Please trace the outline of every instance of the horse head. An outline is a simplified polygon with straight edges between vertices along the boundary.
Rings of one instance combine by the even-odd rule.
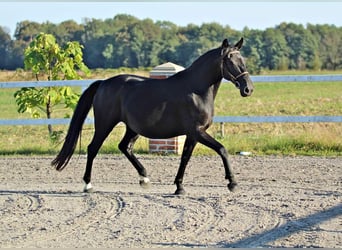
[[[252,93],[254,88],[248,72],[246,67],[244,59],[240,53],[240,49],[243,43],[243,37],[233,46],[230,45],[227,39],[224,40],[221,47],[221,57],[222,61],[221,66],[222,77],[234,83],[235,85],[240,91],[241,96],[244,97],[250,96]]]

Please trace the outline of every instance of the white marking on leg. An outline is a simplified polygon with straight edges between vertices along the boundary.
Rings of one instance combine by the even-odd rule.
[[[142,176],[140,176],[140,182],[139,180],[140,185],[144,188],[148,188],[150,186],[150,182],[149,178]]]
[[[89,183],[85,185],[84,190],[86,192],[90,190],[92,190],[92,185],[89,181]]]
[[[146,184],[150,182],[149,178],[141,176],[140,177],[140,181]]]

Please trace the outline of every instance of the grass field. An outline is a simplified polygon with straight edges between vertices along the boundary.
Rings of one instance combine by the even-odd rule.
[[[304,155],[342,156],[342,123],[231,123],[224,126],[224,137],[221,136],[219,124],[215,124],[209,129],[209,133],[215,136],[219,141],[225,145],[230,154],[241,151],[250,151],[255,154]],[[238,92],[232,84],[223,83],[220,89],[215,104],[216,115],[228,116],[234,115],[342,115],[342,82],[308,82],[306,83],[255,83],[255,91],[250,98],[241,98]],[[55,154],[61,146],[50,143],[46,126],[0,126],[0,155],[35,154]],[[1,119],[10,118],[28,118],[30,114],[17,114],[13,94],[17,89],[1,89],[0,93]],[[101,149],[100,153],[118,153],[117,145],[124,132],[124,127],[120,126],[114,130]],[[30,75],[25,72],[0,72],[0,81],[30,80]],[[84,152],[93,134],[93,125],[86,125],[83,130],[81,151]],[[135,147],[135,151],[141,153],[148,153],[148,139],[140,138]],[[103,71],[99,70],[93,72],[92,79],[105,78],[118,73],[117,71]],[[212,151],[198,144],[193,154],[215,154]],[[54,128],[58,130],[66,130],[67,126],[61,125]],[[139,74],[146,74],[146,72],[139,72]]]

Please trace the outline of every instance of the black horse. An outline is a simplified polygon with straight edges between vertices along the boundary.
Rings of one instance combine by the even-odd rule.
[[[82,93],[72,118],[67,135],[61,150],[51,164],[61,171],[68,163],[75,149],[85,119],[91,107],[93,106],[95,124],[95,133],[91,142],[88,147],[86,169],[83,179],[86,184],[84,191],[91,191],[91,173],[93,161],[107,136],[119,122],[125,123],[126,127],[125,135],[119,144],[119,148],[137,170],[141,178],[140,185],[148,184],[149,180],[145,169],[133,153],[133,146],[139,135],[151,138],[169,138],[186,134],[186,138],[179,168],[174,182],[177,187],[175,194],[181,194],[185,193],[183,186],[183,178],[186,166],[192,154],[195,145],[199,142],[214,150],[221,156],[225,171],[225,178],[229,180],[228,187],[232,191],[237,184],[235,180],[228,160],[228,156],[225,148],[206,132],[212,121],[214,113],[214,100],[223,78],[232,81],[240,91],[241,96],[245,97],[251,95],[253,91],[253,84],[247,71],[244,60],[239,51],[243,43],[243,37],[234,45],[230,45],[226,38],[220,47],[210,50],[193,62],[191,66],[166,79],[153,79],[132,75],[121,75],[111,78],[94,82]]]

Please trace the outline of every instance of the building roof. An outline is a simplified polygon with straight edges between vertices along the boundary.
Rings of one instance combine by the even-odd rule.
[[[169,62],[162,64],[153,68],[150,72],[150,75],[171,75],[176,73],[185,69],[185,68],[179,65]]]

